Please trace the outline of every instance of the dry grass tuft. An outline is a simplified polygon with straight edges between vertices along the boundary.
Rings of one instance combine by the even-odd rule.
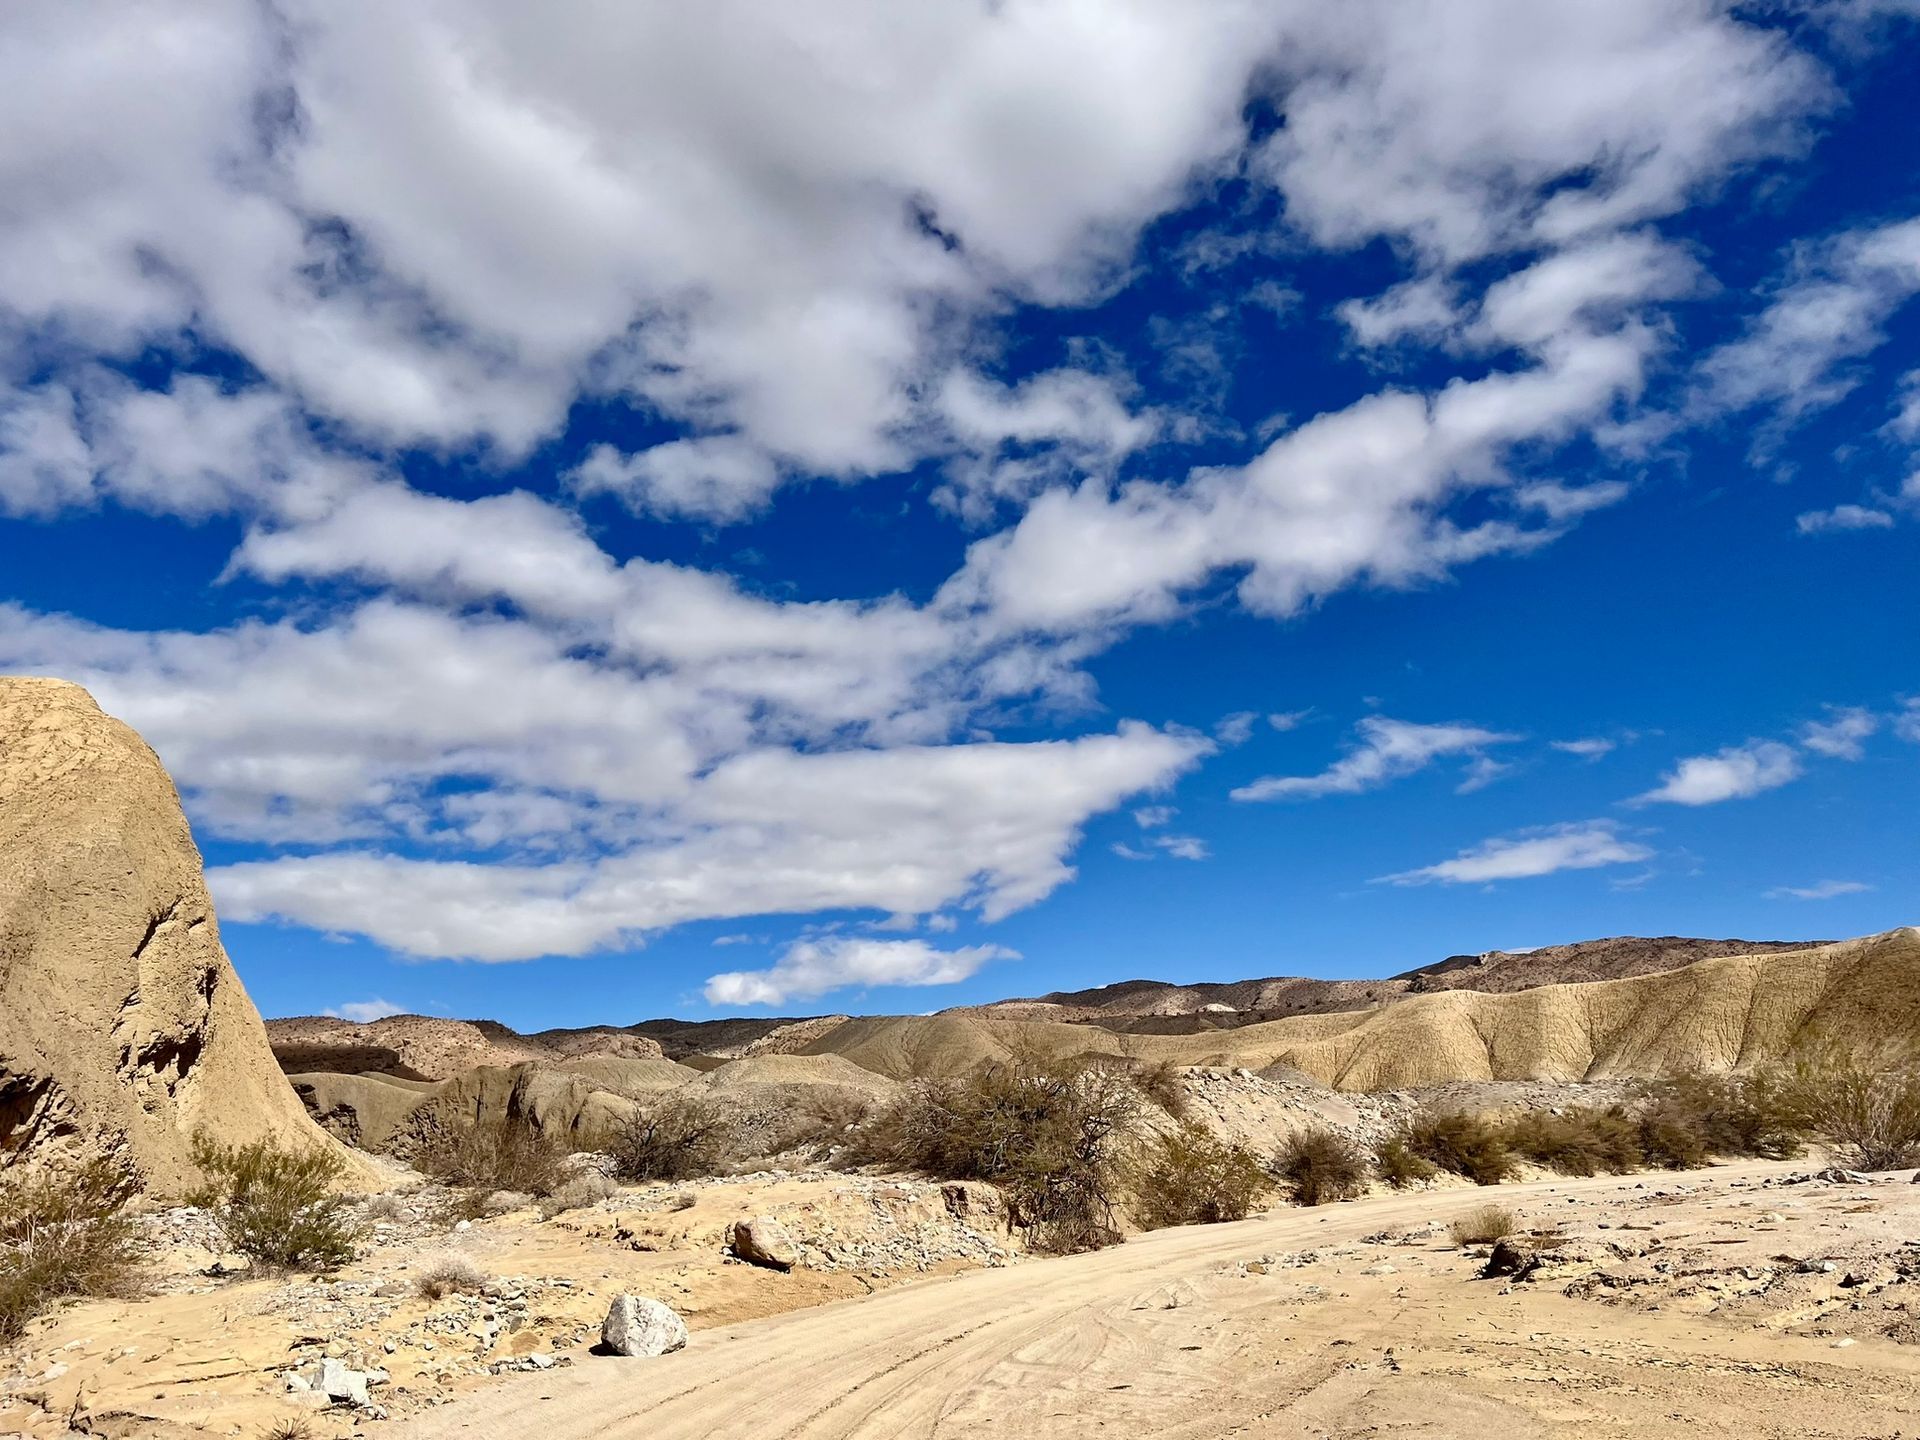
[[[1457,1218],[1449,1226],[1448,1234],[1456,1246],[1491,1243],[1511,1235],[1518,1229],[1518,1222],[1512,1213],[1501,1207],[1488,1205]]]
[[[483,1290],[487,1282],[485,1274],[467,1257],[449,1253],[430,1258],[415,1270],[413,1280],[415,1291],[427,1300],[438,1300],[449,1294],[476,1294]]]

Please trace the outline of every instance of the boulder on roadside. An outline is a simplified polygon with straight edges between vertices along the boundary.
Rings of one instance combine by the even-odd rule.
[[[773,1217],[757,1217],[736,1222],[732,1228],[731,1243],[735,1256],[752,1264],[782,1271],[789,1271],[799,1259],[798,1247],[784,1225]]]
[[[602,1327],[602,1342],[617,1355],[632,1357],[656,1357],[684,1348],[688,1339],[688,1331],[682,1318],[665,1304],[650,1297],[622,1294],[614,1299]]]

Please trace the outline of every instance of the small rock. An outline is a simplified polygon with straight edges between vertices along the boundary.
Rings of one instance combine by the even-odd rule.
[[[357,1407],[363,1407],[370,1403],[367,1375],[347,1367],[341,1360],[330,1358],[321,1361],[319,1383],[314,1387],[333,1401]]]
[[[1833,1342],[1830,1348],[1839,1349],[1849,1348],[1855,1345],[1856,1341],[1850,1337],[1843,1337]]]
[[[617,1354],[632,1357],[655,1357],[679,1350],[687,1343],[688,1333],[683,1320],[668,1306],[654,1298],[623,1294],[614,1299],[602,1327],[602,1342]]]
[[[798,1248],[784,1225],[770,1217],[757,1217],[734,1223],[731,1241],[735,1256],[750,1263],[782,1271],[790,1270],[798,1259]]]
[[[1396,1267],[1389,1263],[1383,1261],[1365,1268],[1361,1273],[1368,1276],[1385,1276],[1399,1273]]]
[[[1541,1264],[1540,1256],[1529,1247],[1511,1239],[1501,1239],[1495,1243],[1482,1272],[1483,1277],[1492,1278],[1506,1276],[1520,1281],[1528,1278]]]

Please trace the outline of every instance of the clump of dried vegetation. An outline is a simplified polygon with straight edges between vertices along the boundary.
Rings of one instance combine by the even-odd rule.
[[[1467,1213],[1455,1219],[1448,1227],[1449,1237],[1456,1246],[1472,1244],[1489,1244],[1514,1234],[1519,1224],[1511,1212],[1498,1206],[1488,1205]]]
[[[613,1171],[622,1181],[637,1182],[691,1180],[725,1173],[732,1143],[732,1123],[723,1109],[704,1098],[666,1097],[642,1109],[620,1128],[606,1149]]]
[[[63,1298],[122,1295],[134,1292],[139,1282],[136,1235],[124,1208],[135,1187],[125,1171],[105,1159],[93,1160],[0,1178],[0,1345],[18,1340],[28,1321]]]
[[[1311,1127],[1290,1137],[1277,1151],[1272,1162],[1273,1174],[1287,1195],[1295,1204],[1311,1206],[1350,1199],[1363,1193],[1369,1181],[1369,1159],[1354,1142],[1325,1127]]]
[[[1256,1155],[1247,1147],[1222,1140],[1201,1124],[1187,1121],[1173,1131],[1155,1136],[1142,1147],[1133,1182],[1132,1215],[1145,1230],[1179,1225],[1219,1223],[1244,1219],[1274,1183]]]
[[[192,1160],[204,1177],[191,1202],[210,1210],[229,1247],[266,1271],[330,1271],[351,1260],[360,1227],[349,1197],[340,1190],[346,1167],[341,1157],[330,1149],[284,1147],[267,1138],[239,1146],[225,1145],[199,1135],[192,1144]]]
[[[465,1118],[441,1118],[428,1132],[412,1159],[416,1169],[455,1190],[441,1214],[444,1220],[478,1219],[497,1212],[506,1197],[530,1199],[549,1196],[569,1178],[566,1149],[523,1116],[507,1116],[488,1124]]]
[[[488,1279],[473,1261],[462,1255],[448,1253],[429,1258],[415,1270],[413,1280],[416,1293],[427,1300],[438,1300],[449,1294],[478,1294],[485,1288]]]

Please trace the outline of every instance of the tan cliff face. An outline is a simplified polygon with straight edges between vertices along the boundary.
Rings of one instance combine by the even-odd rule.
[[[0,677],[0,1163],[32,1163],[69,1154],[104,1153],[128,1162],[159,1193],[177,1192],[195,1180],[188,1149],[196,1131],[230,1143],[266,1137],[332,1145],[311,1122],[272,1057],[263,1026],[222,947],[199,856],[174,787],[157,758],[131,729],[105,715],[83,688],[51,679]]]

